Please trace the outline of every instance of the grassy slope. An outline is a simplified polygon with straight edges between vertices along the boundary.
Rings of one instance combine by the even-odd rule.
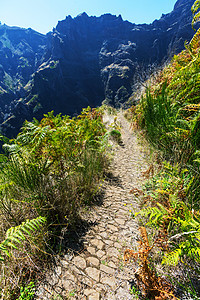
[[[159,155],[158,163],[159,167],[152,177],[147,181],[144,198],[144,202],[148,207],[143,207],[139,214],[146,217],[147,225],[153,228],[155,233],[160,232],[162,250],[160,254],[163,264],[175,266],[175,271],[185,266],[191,277],[180,278],[183,284],[189,293],[193,295],[194,299],[198,299],[199,287],[195,291],[193,280],[199,280],[199,274],[198,265],[200,261],[200,215],[199,211],[200,205],[200,31],[197,31],[190,43],[186,45],[186,49],[178,55],[173,58],[172,62],[161,71],[150,83],[138,106],[131,109],[133,113],[133,121],[138,127],[142,129],[146,137],[154,146],[155,151],[158,151]]]
[[[0,236],[1,240],[0,247],[0,259],[3,259],[2,266],[2,275],[0,285],[0,289],[3,299],[16,299],[21,285],[25,286],[33,279],[40,268],[41,262],[49,258],[50,253],[49,249],[55,248],[58,241],[55,237],[59,235],[62,228],[75,224],[78,218],[80,208],[93,202],[93,196],[97,193],[99,183],[107,164],[106,152],[107,146],[106,130],[102,120],[103,109],[92,109],[88,108],[83,110],[82,114],[76,118],[58,115],[54,116],[52,112],[45,115],[41,121],[25,122],[24,127],[15,140],[10,141],[4,145],[6,155],[0,154],[0,193],[1,197],[0,208]]]

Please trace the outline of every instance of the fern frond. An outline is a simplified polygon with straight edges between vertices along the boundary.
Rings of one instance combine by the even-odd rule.
[[[151,225],[155,225],[159,223],[168,212],[160,203],[157,203],[157,206],[159,207],[148,207],[140,211],[139,213],[135,214],[136,215],[140,214],[141,216],[148,217],[149,219],[148,225],[153,224]]]
[[[45,218],[40,216],[40,217],[31,220],[27,220],[20,225],[15,227],[12,227],[6,231],[6,238],[0,245],[0,252],[8,256],[12,255],[10,250],[13,249],[11,248],[18,249],[17,245],[15,244],[19,244],[23,243],[21,242],[27,239],[25,233],[27,233],[31,238],[33,233],[40,229],[46,221],[46,219]],[[0,257],[0,261],[1,260],[5,259],[1,256]]]
[[[195,28],[193,27],[195,23],[200,21],[200,10],[199,12],[200,6],[200,0],[196,0],[193,5],[191,9],[191,10],[193,14],[192,27]]]
[[[168,254],[167,254],[163,257],[162,264],[173,265],[177,266],[176,265],[178,264],[180,257],[182,253],[182,252],[181,248],[177,248],[179,249],[176,249]]]

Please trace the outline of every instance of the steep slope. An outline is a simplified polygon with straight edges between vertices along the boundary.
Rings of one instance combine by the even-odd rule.
[[[149,25],[145,24],[139,25],[133,24],[127,21],[123,21],[121,16],[117,17],[106,13],[100,17],[89,17],[85,12],[73,19],[69,16],[64,20],[59,22],[56,28],[45,37],[34,32],[35,37],[32,36],[31,40],[35,41],[35,45],[25,42],[22,48],[31,50],[20,60],[21,55],[15,59],[16,65],[13,71],[6,73],[15,80],[19,77],[23,83],[18,94],[19,87],[15,85],[13,89],[14,93],[10,92],[10,110],[1,104],[3,114],[0,120],[3,133],[10,136],[14,135],[19,129],[25,119],[31,120],[33,116],[41,118],[43,113],[53,110],[57,113],[72,114],[79,113],[82,107],[100,105],[104,99],[112,105],[118,106],[130,98],[135,75],[139,70],[146,70],[151,65],[156,65],[160,64],[183,48],[185,39],[190,40],[193,34],[191,23],[192,16],[191,11],[192,1],[179,0],[170,14],[164,15],[158,20]],[[21,44],[17,42],[13,47],[15,52],[21,50]],[[6,42],[2,47],[4,52],[8,51]],[[30,69],[25,59],[32,60]],[[18,72],[21,63],[26,68]],[[6,102],[7,88],[2,101]],[[2,73],[7,71],[2,62]],[[9,28],[12,33],[14,28]],[[31,80],[24,86],[28,79]],[[24,40],[24,37],[18,38]]]
[[[24,87],[30,79],[31,75],[35,72],[40,64],[45,51],[46,45],[46,37],[43,35],[31,29],[24,29],[17,27],[11,27],[4,25],[0,25],[0,110],[1,114],[0,118],[2,122],[6,120],[13,109],[18,98],[26,96],[25,95]]]

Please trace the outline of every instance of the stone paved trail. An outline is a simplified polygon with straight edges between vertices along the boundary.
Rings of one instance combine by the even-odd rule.
[[[131,215],[130,210],[134,210],[138,205],[136,200],[129,190],[135,188],[139,188],[142,180],[141,172],[147,170],[146,155],[144,147],[140,146],[136,136],[130,129],[130,125],[120,112],[118,115],[118,121],[121,127],[123,145],[114,144],[114,155],[111,167],[112,176],[104,183],[103,188],[104,195],[102,205],[92,207],[87,214],[87,221],[89,217],[95,225],[91,226],[82,238],[84,247],[82,251],[69,254],[57,260],[57,265],[55,269],[52,273],[47,274],[47,283],[39,288],[37,292],[37,299],[69,299],[92,300],[106,299],[109,300],[125,300],[134,299],[132,295],[129,293],[130,285],[134,272],[134,267],[130,264],[124,264],[123,259],[123,253],[126,248],[132,248],[137,245],[138,235],[138,225]],[[52,296],[57,294],[63,295],[63,298]]]

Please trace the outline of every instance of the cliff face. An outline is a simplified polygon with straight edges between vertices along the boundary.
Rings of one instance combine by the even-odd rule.
[[[162,16],[160,20],[156,20],[151,24],[136,25],[122,20],[121,15],[117,17],[106,13],[100,17],[89,17],[85,12],[73,19],[69,16],[64,20],[59,22],[53,31],[44,36],[30,29],[21,29],[16,27],[0,26],[0,105],[1,111],[0,120],[2,132],[10,136],[15,135],[26,119],[30,120],[34,117],[41,118],[43,113],[53,110],[57,113],[70,114],[79,113],[83,107],[100,105],[105,98],[109,104],[118,106],[130,97],[136,72],[141,69],[145,69],[154,64],[160,64],[176,53],[183,49],[185,40],[190,40],[194,32],[191,27],[192,14],[191,9],[194,0],[178,0],[172,12]]]

